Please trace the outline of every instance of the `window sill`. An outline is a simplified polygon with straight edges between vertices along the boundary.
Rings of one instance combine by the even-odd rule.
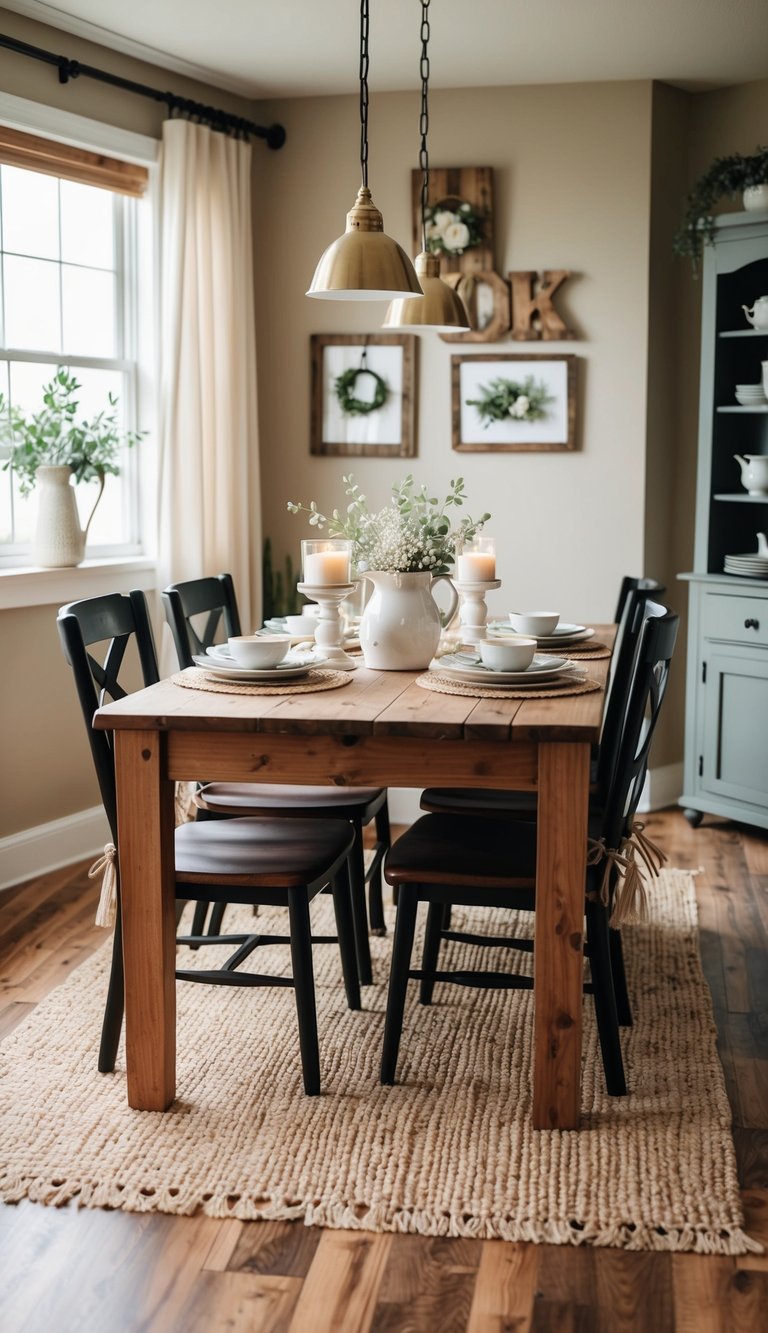
[[[156,565],[152,559],[142,556],[85,560],[80,566],[56,569],[33,567],[0,568],[0,611],[26,607],[49,605],[61,605],[77,599],[101,595],[112,592],[126,592],[134,588],[149,591],[156,587]]]

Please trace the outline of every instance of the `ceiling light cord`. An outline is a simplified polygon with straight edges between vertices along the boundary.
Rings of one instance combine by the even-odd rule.
[[[369,99],[368,86],[369,54],[369,0],[361,0],[360,19],[360,46],[359,79],[360,86],[359,99],[361,128],[360,147],[360,159],[362,178],[362,186],[368,188],[368,112]]]
[[[429,124],[428,93],[430,66],[428,51],[430,28],[428,11],[430,0],[422,0],[421,39],[422,44],[420,64],[421,84],[420,141],[419,164],[423,174],[421,192],[421,215],[422,251],[427,252],[426,228],[426,212],[428,201],[429,173],[429,162],[427,140]]]

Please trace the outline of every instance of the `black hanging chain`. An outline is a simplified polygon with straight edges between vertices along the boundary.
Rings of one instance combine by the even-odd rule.
[[[369,26],[369,0],[361,0],[360,19],[360,60],[359,64],[361,137],[360,142],[360,157],[363,188],[368,186],[368,141],[367,130],[369,97],[368,92],[368,80],[369,58],[368,46]]]
[[[430,0],[422,0],[421,33],[421,54],[420,63],[421,85],[420,139],[419,164],[423,174],[421,192],[421,208],[422,250],[426,252],[427,248],[426,233],[426,212],[428,200],[429,174],[429,163],[427,141],[429,123],[428,100],[428,90],[430,67],[428,52],[430,28],[428,11]]]

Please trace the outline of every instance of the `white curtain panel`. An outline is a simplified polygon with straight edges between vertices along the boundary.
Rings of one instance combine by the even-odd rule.
[[[260,589],[261,542],[251,210],[251,145],[178,118],[164,122],[161,154],[160,415],[159,518],[159,585],[228,571],[233,575],[245,633],[255,628]]]

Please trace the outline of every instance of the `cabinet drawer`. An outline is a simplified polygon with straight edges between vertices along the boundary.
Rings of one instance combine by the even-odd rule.
[[[705,594],[702,618],[702,631],[705,638],[726,640],[746,645],[768,646],[768,599],[748,595],[732,596]]]

